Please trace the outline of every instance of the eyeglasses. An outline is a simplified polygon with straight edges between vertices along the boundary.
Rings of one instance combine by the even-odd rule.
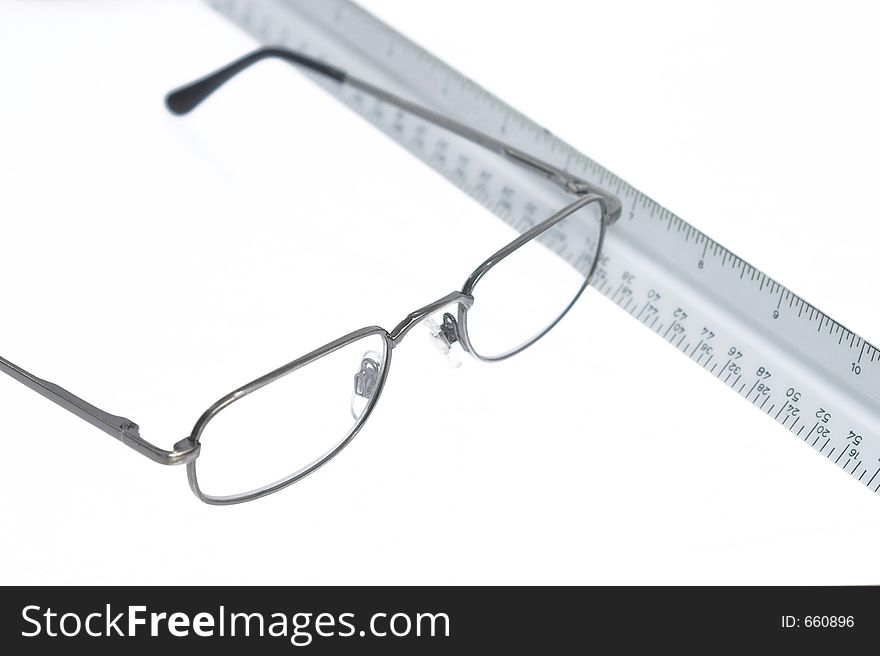
[[[0,356],[0,370],[152,460],[165,465],[186,464],[190,489],[204,502],[217,505],[241,503],[281,490],[318,469],[339,453],[361,429],[378,403],[388,375],[393,351],[417,323],[429,322],[438,345],[447,352],[456,342],[477,359],[490,362],[507,359],[535,343],[560,321],[588,286],[599,260],[606,228],[621,216],[620,200],[604,190],[471,127],[399,97],[332,66],[288,49],[262,48],[205,77],[169,93],[165,104],[173,114],[186,114],[237,74],[265,58],[281,59],[334,82],[355,89],[476,144],[558,185],[576,199],[553,215],[527,229],[476,267],[460,289],[410,313],[390,331],[374,325],[349,333],[227,394],[201,414],[190,435],[167,451],[143,439],[134,421],[105,412],[53,383],[40,379]],[[255,434],[253,427],[258,418],[265,424],[267,416],[272,429]],[[562,252],[580,254],[572,262],[560,256]],[[434,323],[431,316],[443,311],[441,325]],[[297,425],[314,427],[306,433],[296,432]],[[580,248],[563,248],[574,241]]]

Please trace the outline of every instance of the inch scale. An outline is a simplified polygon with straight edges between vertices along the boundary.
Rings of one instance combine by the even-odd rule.
[[[512,108],[349,0],[208,0],[213,7],[263,43],[287,46],[324,60],[409,99],[479,129],[617,194],[625,207],[620,221],[610,228],[592,286],[835,465],[876,493],[880,492],[880,350]],[[482,149],[356,91],[315,79],[320,85],[509,224],[523,231],[570,200],[557,189]],[[574,263],[581,255],[575,238],[553,245],[561,256]]]

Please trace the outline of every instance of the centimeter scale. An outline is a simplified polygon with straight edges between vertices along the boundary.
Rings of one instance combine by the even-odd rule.
[[[208,0],[211,5],[263,43],[290,47],[324,60],[409,99],[479,129],[619,195],[624,207],[622,219],[609,230],[592,286],[814,450],[874,492],[880,492],[880,350],[623,181],[507,105],[349,0]],[[316,82],[501,218],[522,231],[569,201],[561,192],[482,149],[363,94],[315,79]],[[581,254],[575,238],[550,245],[569,262],[576,262]]]

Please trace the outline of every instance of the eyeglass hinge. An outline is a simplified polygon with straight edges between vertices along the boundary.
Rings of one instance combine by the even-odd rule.
[[[569,179],[564,182],[565,188],[572,193],[580,196],[588,194],[595,194],[601,197],[604,201],[606,213],[606,223],[609,224],[616,222],[620,217],[622,213],[622,205],[620,199],[616,196],[605,191],[585,181],[578,179]]]

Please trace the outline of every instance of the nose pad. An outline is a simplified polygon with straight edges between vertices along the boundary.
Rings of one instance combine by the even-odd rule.
[[[443,314],[443,323],[438,325],[430,315],[422,322],[426,327],[430,334],[431,340],[439,352],[445,356],[450,365],[454,368],[460,367],[462,363],[455,352],[452,347],[454,343],[458,341],[457,332],[457,324],[455,318],[449,313]]]
[[[367,351],[362,358],[359,370],[354,376],[354,382],[350,404],[352,417],[356,421],[360,419],[378,389],[382,364],[382,355],[375,351]]]

